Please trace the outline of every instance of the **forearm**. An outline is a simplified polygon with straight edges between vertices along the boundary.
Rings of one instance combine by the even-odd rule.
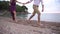
[[[9,3],[9,6],[11,6],[11,0]]]
[[[23,4],[21,2],[15,1],[18,3]]]
[[[16,1],[16,2],[20,3],[17,1]]]
[[[42,3],[42,13],[44,10],[44,5]]]
[[[30,3],[34,0],[29,0],[31,1],[26,2],[26,4]]]
[[[42,8],[44,8],[44,5],[42,5]]]

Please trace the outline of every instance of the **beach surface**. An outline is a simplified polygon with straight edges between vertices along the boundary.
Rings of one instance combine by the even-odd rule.
[[[0,17],[0,34],[60,34],[60,23],[55,22],[51,22],[41,21],[41,22],[40,26],[37,25],[37,21],[36,20],[32,20],[30,21],[25,19],[21,19],[17,18],[18,22],[17,23],[12,21],[13,20],[9,17]]]

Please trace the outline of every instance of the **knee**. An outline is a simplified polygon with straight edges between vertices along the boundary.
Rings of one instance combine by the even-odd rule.
[[[14,15],[16,12],[17,11],[13,11]]]
[[[42,14],[38,12],[38,15],[40,15]]]

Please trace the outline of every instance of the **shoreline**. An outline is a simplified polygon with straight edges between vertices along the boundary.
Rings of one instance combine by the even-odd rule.
[[[17,25],[19,22],[23,22],[23,24],[26,24],[24,22],[26,22],[27,25],[27,21],[29,24],[31,21],[31,24],[36,23],[37,25],[37,20],[30,20],[30,21],[26,19],[18,18],[17,17],[17,22],[18,20]],[[51,25],[54,24],[57,26],[60,26],[60,22],[55,22],[45,21],[41,21],[42,24],[46,24],[44,23],[49,24]],[[11,17],[1,17],[0,15],[0,21],[12,22],[13,22]]]
[[[30,21],[25,19],[21,19],[17,18],[18,22],[17,23],[12,21],[13,20],[9,17],[0,17],[0,34],[59,34],[60,32],[60,23],[51,22],[41,21],[41,25],[40,23],[41,26],[37,26],[37,21],[36,20],[32,20]]]
[[[5,19],[10,19],[12,17],[0,16],[0,19],[7,18]],[[52,21],[54,22],[50,21],[42,21],[40,22],[44,22],[48,23],[46,22],[53,23],[60,23],[60,22],[56,22]],[[17,17],[18,21],[19,19],[22,20],[28,20],[26,19],[25,19]],[[30,20],[33,21],[38,21],[36,20]]]

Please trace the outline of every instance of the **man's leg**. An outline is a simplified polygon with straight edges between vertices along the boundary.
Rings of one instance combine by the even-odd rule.
[[[35,10],[31,16],[30,15],[29,21],[35,14]]]
[[[40,10],[39,12],[37,5],[35,9],[35,10],[38,15],[38,20],[37,24],[40,25],[41,21],[40,23]]]
[[[33,9],[34,9],[33,13],[30,17],[29,20],[36,14],[35,7],[36,9],[35,5],[33,5]]]
[[[41,21],[40,23],[40,11],[38,14],[38,23],[40,26]]]

